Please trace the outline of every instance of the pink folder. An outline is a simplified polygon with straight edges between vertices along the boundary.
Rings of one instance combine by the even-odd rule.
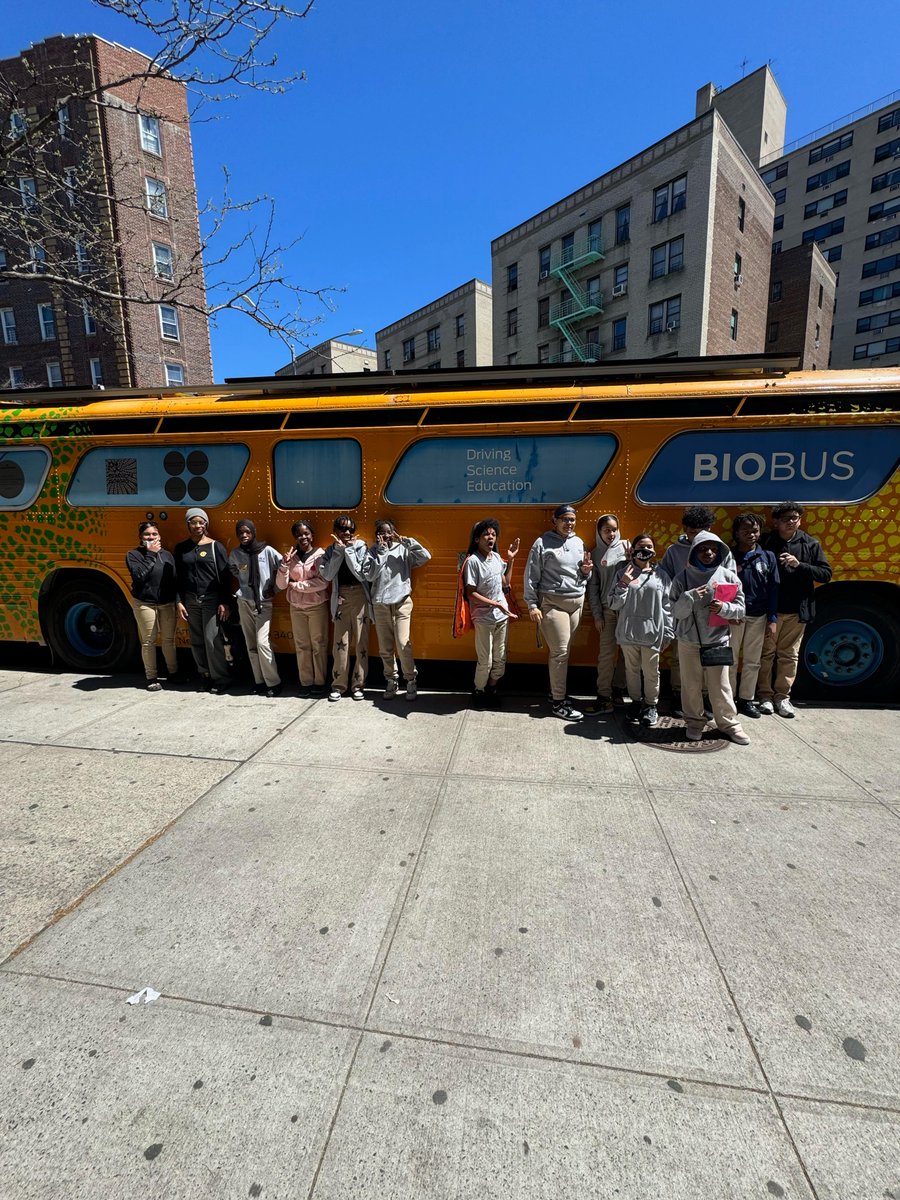
[[[717,583],[714,587],[714,599],[724,603],[728,603],[733,602],[736,598],[738,588],[738,584],[732,583]],[[709,627],[719,627],[727,625],[731,623],[725,618],[716,613],[710,612],[708,620]]]

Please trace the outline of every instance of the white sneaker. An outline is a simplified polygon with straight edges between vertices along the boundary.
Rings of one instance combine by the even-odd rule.
[[[736,728],[726,733],[725,736],[733,743],[738,745],[745,746],[750,744],[750,740],[746,735],[741,728]]]
[[[758,710],[763,715],[774,715],[775,709],[772,700],[766,699],[758,702]]]
[[[796,716],[795,709],[787,698],[775,702],[773,711],[783,718],[793,718]]]
[[[384,699],[389,700],[397,697],[399,689],[397,680],[388,680],[383,696]]]
[[[335,689],[330,691],[328,695],[328,701],[333,702],[339,701],[342,697],[342,692]]]

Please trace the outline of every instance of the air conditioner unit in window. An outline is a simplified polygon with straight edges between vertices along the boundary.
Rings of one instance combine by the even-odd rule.
[[[614,285],[612,288],[612,297],[618,297],[625,296],[627,293],[627,283],[620,283]]]
[[[670,321],[666,326],[666,332],[670,334],[674,333],[677,329],[677,325],[675,321]]]
[[[549,276],[549,270],[541,270],[539,274],[539,280],[546,280]]]
[[[735,288],[741,287],[743,282],[743,278],[742,274],[736,274],[734,277],[734,284]]]

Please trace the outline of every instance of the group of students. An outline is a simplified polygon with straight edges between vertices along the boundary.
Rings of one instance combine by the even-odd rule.
[[[712,531],[715,515],[702,505],[684,510],[682,535],[657,562],[655,540],[646,532],[624,541],[615,515],[605,514],[596,521],[596,544],[590,551],[575,532],[576,510],[566,503],[554,510],[552,528],[534,540],[524,571],[524,600],[539,643],[548,647],[551,712],[567,722],[584,718],[567,695],[568,654],[587,598],[599,638],[595,715],[613,710],[614,689],[623,685],[643,726],[657,726],[661,652],[674,641],[671,675],[677,714],[685,719],[687,740],[700,741],[710,713],[721,733],[739,745],[750,743],[738,717],[795,716],[790,699],[805,624],[812,620],[814,586],[832,578],[821,544],[800,528],[803,506],[787,501],[772,510],[773,528],[765,537],[762,518],[745,512],[733,520],[731,549]],[[244,518],[235,525],[238,546],[230,553],[209,534],[207,512],[194,507],[186,513],[189,536],[170,553],[162,548],[156,524],[140,524],[141,545],[126,555],[148,689],[159,690],[155,642],[159,633],[170,682],[178,679],[174,640],[177,617],[188,622],[192,652],[205,687],[216,694],[228,690],[227,623],[235,599],[257,693],[275,697],[282,687],[269,637],[273,600],[277,591],[287,591],[302,695],[362,700],[367,676],[369,628],[374,623],[384,668],[386,700],[399,696],[403,682],[407,701],[417,698],[417,671],[410,638],[412,572],[432,556],[415,538],[400,536],[390,520],[376,522],[373,546],[358,537],[354,518],[344,513],[334,521],[331,546],[318,548],[312,525],[301,519],[292,526],[293,546],[284,554],[257,538],[254,522]],[[459,599],[468,609],[477,659],[472,704],[482,708],[499,704],[498,686],[506,670],[509,622],[520,616],[510,584],[519,538],[500,556],[500,522],[491,517],[475,523],[461,568]],[[329,621],[334,624],[332,679],[326,686]]]

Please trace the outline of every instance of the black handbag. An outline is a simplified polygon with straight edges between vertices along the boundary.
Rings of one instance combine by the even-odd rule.
[[[722,666],[729,667],[734,665],[734,656],[730,643],[703,644],[695,612],[692,607],[692,616],[698,636],[700,662],[702,667],[717,667]],[[686,570],[684,576],[684,582],[687,583]]]

